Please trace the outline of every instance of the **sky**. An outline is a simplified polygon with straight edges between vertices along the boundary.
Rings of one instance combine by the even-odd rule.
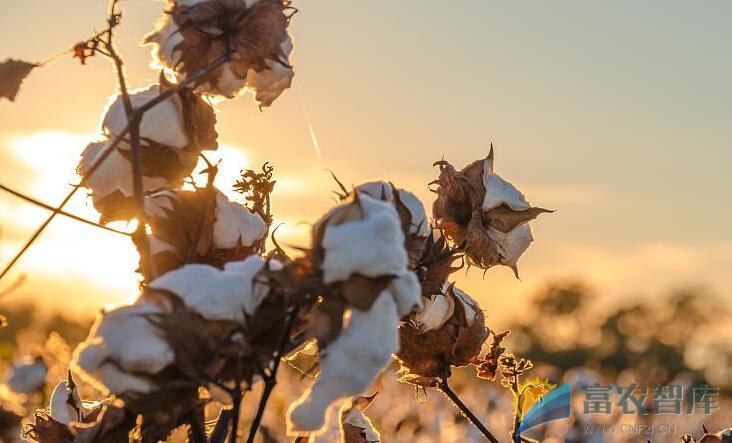
[[[550,282],[582,279],[608,302],[627,297],[654,297],[676,287],[702,286],[732,301],[732,210],[729,201],[732,158],[732,26],[732,3],[727,1],[688,2],[480,1],[294,0],[299,12],[293,20],[295,78],[292,87],[269,108],[260,113],[249,95],[217,105],[224,167],[220,182],[227,190],[239,170],[270,162],[276,167],[275,215],[284,225],[277,238],[286,245],[307,245],[308,225],[333,205],[330,169],[347,185],[374,179],[387,179],[418,194],[429,208],[433,198],[426,185],[437,176],[431,164],[443,157],[459,167],[486,155],[492,141],[496,150],[496,172],[519,187],[534,205],[558,210],[532,224],[536,241],[519,262],[521,281],[507,268],[456,273],[456,283],[480,301],[489,318],[499,322],[520,314],[535,292]],[[69,189],[80,152],[99,132],[99,118],[116,86],[110,63],[101,58],[89,60],[85,66],[65,57],[31,75],[15,103],[0,102],[0,182],[56,205]],[[8,298],[40,301],[44,307],[83,316],[108,304],[133,299],[136,291],[136,253],[127,238],[58,218],[0,286],[0,292],[22,273],[27,282]],[[9,56],[38,62],[104,27],[106,2],[99,0],[5,0],[0,7],[0,60]],[[119,36],[131,86],[141,88],[155,81],[158,74],[150,68],[150,49],[139,44],[165,5],[154,0],[126,0]],[[0,195],[0,258],[5,264],[48,214],[8,195]],[[67,208],[73,212],[94,219],[90,200],[81,192]]]

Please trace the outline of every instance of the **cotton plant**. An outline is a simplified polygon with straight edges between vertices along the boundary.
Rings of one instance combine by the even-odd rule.
[[[270,106],[291,84],[294,73],[290,60],[294,41],[288,30],[293,9],[286,0],[168,0],[159,22],[144,41],[152,46],[153,64],[162,70],[158,82],[140,89],[128,88],[113,34],[122,17],[117,0],[111,0],[108,28],[71,48],[80,62],[101,54],[114,60],[120,91],[103,112],[100,137],[80,154],[78,189],[87,189],[103,229],[111,221],[137,222],[136,232],[129,234],[140,255],[139,292],[133,301],[103,310],[86,338],[74,351],[68,379],[57,384],[47,408],[38,411],[26,434],[30,440],[60,442],[139,441],[163,441],[183,428],[193,442],[237,440],[242,397],[258,383],[265,384],[247,439],[250,443],[256,436],[283,357],[306,354],[318,376],[285,413],[287,432],[301,441],[379,442],[382,438],[363,412],[371,399],[362,398],[376,378],[397,358],[402,381],[424,387],[439,387],[487,438],[496,440],[447,385],[453,367],[476,365],[480,376],[508,370],[500,335],[488,329],[479,302],[454,286],[449,278],[466,263],[484,270],[499,264],[513,268],[533,238],[528,223],[545,210],[531,206],[518,189],[493,172],[493,153],[459,171],[442,160],[431,215],[414,193],[385,181],[373,181],[348,189],[341,185],[340,201],[313,224],[310,242],[292,257],[280,247],[270,229],[273,222],[271,195],[276,190],[272,167],[266,163],[260,171],[247,170],[232,187],[240,195],[231,199],[213,185],[218,168],[205,155],[219,146],[213,102],[235,98],[249,90],[260,108]],[[0,75],[12,82],[0,91],[0,96],[14,100],[23,79],[40,65],[13,60],[0,64]],[[105,400],[95,403],[79,398],[76,382],[95,388]],[[219,417],[205,416],[208,405],[218,406]],[[491,334],[494,339],[487,353],[481,354]],[[214,418],[217,424],[207,433],[207,420]],[[208,166],[202,171],[194,170],[200,161]]]

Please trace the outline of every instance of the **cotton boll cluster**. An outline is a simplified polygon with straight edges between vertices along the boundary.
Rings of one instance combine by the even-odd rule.
[[[260,107],[270,106],[277,97],[290,86],[294,72],[288,60],[293,48],[292,40],[287,31],[290,9],[288,0],[170,0],[166,11],[153,33],[146,37],[146,43],[153,44],[153,57],[172,81],[181,82],[188,76],[217,61],[231,51],[229,60],[207,74],[196,86],[196,91],[206,94],[233,98],[245,90],[251,91]]]
[[[469,263],[483,269],[498,265],[509,266],[518,277],[517,261],[534,240],[528,222],[545,212],[552,212],[541,208],[531,207],[524,195],[511,184],[496,174],[493,169],[494,161],[492,146],[490,153],[486,159],[474,162],[459,171],[445,161],[436,162],[440,167],[440,176],[432,183],[436,185],[437,200],[433,204],[433,213],[438,226],[455,245],[464,245],[466,257]]]
[[[20,357],[13,362],[5,375],[3,384],[10,390],[15,393],[22,394],[31,394],[39,392],[43,389],[48,372],[48,368],[41,357]]]
[[[315,267],[321,270],[325,296],[311,319],[310,331],[318,340],[320,352],[320,375],[312,387],[289,408],[288,415],[288,432],[295,434],[313,432],[322,428],[328,408],[365,390],[376,376],[389,362],[393,353],[399,349],[398,324],[400,318],[421,307],[419,283],[415,275],[408,270],[404,238],[398,213],[391,204],[357,193],[352,200],[333,209],[315,225],[311,255]]]
[[[485,325],[484,315],[476,301],[452,284],[446,284],[441,292],[423,300],[425,308],[420,312],[414,314],[399,327],[401,348],[397,355],[402,366],[401,373],[403,381],[426,387],[436,385],[439,379],[449,378],[452,366],[462,366],[479,363],[478,356],[489,332]]]
[[[181,187],[183,179],[190,175],[197,162],[197,157],[203,149],[217,149],[214,112],[210,105],[189,91],[184,91],[173,96],[145,112],[140,121],[139,129],[144,192],[149,193],[157,190]],[[134,198],[132,155],[129,135],[113,147],[113,139],[123,135],[129,124],[122,97],[117,97],[109,106],[103,119],[102,128],[106,140],[92,143],[84,150],[77,170],[91,194],[95,207],[100,213],[102,222],[131,219],[137,214],[137,207]],[[130,102],[134,109],[140,108],[169,87],[163,83],[130,93]]]
[[[168,190],[154,193],[146,198],[146,209],[152,232],[149,238],[152,256],[158,276],[178,268],[186,263],[204,263],[221,268],[228,262],[242,259],[262,251],[268,232],[268,227],[262,216],[239,203],[231,201],[222,193],[214,188],[201,188],[194,191],[184,191]]]

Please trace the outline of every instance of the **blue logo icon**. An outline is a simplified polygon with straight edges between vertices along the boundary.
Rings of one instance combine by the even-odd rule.
[[[519,434],[539,425],[552,421],[560,419],[569,418],[571,414],[571,385],[567,384],[562,384],[545,395],[524,414],[523,419],[519,426],[518,431]]]

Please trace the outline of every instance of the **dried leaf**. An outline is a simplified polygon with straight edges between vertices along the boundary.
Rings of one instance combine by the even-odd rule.
[[[25,78],[29,75],[32,70],[39,65],[20,60],[8,59],[0,64],[0,98],[7,98],[10,102],[14,101]]]
[[[533,207],[525,211],[513,211],[505,205],[501,205],[485,213],[490,226],[502,232],[507,233],[514,229],[515,227],[533,220],[541,214],[546,213],[552,213],[553,211],[541,208]]]

